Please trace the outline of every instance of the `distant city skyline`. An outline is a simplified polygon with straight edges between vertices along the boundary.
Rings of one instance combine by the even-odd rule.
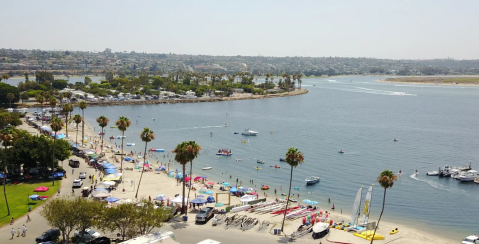
[[[479,34],[474,28],[479,19],[475,12],[479,7],[479,1],[414,0],[392,1],[369,0],[361,1],[285,1],[281,0],[247,1],[148,1],[120,2],[111,0],[95,1],[36,1],[32,0],[16,1],[0,0],[2,8],[2,24],[0,28],[0,48],[25,49],[100,51],[111,48],[113,52],[132,52],[190,54],[194,55],[249,56],[358,57],[397,59],[433,59],[438,58],[479,59],[479,50],[476,46]]]

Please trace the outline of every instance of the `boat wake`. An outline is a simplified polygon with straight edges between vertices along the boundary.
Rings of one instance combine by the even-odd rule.
[[[440,190],[444,190],[452,193],[464,195],[479,200],[479,197],[468,194],[465,190],[454,189],[450,189],[439,183],[434,181],[425,179],[419,178],[414,174],[410,175],[410,179],[411,178],[418,181],[426,183],[435,188]],[[451,180],[453,180],[452,178]]]
[[[224,125],[217,125],[219,126],[214,125],[212,126],[207,126],[191,127],[183,128],[179,128],[173,131],[186,130],[202,129],[215,128],[221,128],[226,126]]]
[[[383,90],[373,89],[362,87],[353,87],[349,88],[345,87],[343,88],[328,88],[330,89],[343,91],[352,92],[362,93],[379,95],[383,95],[400,96],[417,96],[417,94],[412,94],[405,92],[400,92]]]

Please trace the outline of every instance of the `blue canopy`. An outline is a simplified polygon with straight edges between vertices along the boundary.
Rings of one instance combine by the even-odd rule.
[[[183,178],[183,174],[181,173],[177,173],[175,178],[183,179],[181,178]]]
[[[107,166],[104,165],[105,168],[108,169],[117,169],[118,167],[114,165],[111,165],[111,164]]]
[[[199,204],[203,204],[207,202],[207,200],[200,198],[196,198],[198,199],[195,199],[191,201],[190,202],[190,203]]]
[[[232,193],[234,192],[237,192],[237,188],[233,187],[228,191]]]
[[[54,174],[53,172],[53,177],[56,177],[54,178],[58,177],[62,177],[65,175],[61,172],[55,172]]]
[[[125,161],[130,161],[131,159],[131,158],[127,156],[127,157],[124,158]]]
[[[215,201],[215,199],[211,196],[210,195],[207,199],[207,202],[210,203],[214,203]]]
[[[205,198],[203,197],[205,196],[201,195],[196,196],[199,198]]]
[[[109,193],[107,189],[101,188],[95,188],[94,191],[102,191],[106,193]]]
[[[115,202],[120,200],[120,199],[113,197],[109,197],[105,199],[105,201],[110,202]]]
[[[209,190],[203,193],[207,194],[212,194],[214,193],[210,190]]]
[[[157,197],[153,199],[159,201],[164,201],[164,196],[157,196]]]
[[[103,163],[102,166],[106,168],[107,167],[113,165],[109,163]]]
[[[161,170],[165,170],[166,168],[164,165],[160,167]]]
[[[225,186],[230,186],[230,183],[226,182],[223,182],[222,185]]]
[[[38,200],[36,199],[40,196],[38,195],[30,195],[29,198],[33,200]]]
[[[0,178],[4,178],[5,176],[5,175],[0,173]]]
[[[244,192],[246,191],[242,188],[238,189],[237,188],[237,192]]]
[[[109,174],[113,174],[117,173],[115,169],[111,169],[110,168],[106,169],[106,172]]]

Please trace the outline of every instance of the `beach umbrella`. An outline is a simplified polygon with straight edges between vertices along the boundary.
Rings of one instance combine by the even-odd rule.
[[[304,199],[303,202],[308,203],[312,201],[308,199]]]
[[[232,192],[237,192],[237,188],[232,188],[228,191],[230,192],[234,193]]]
[[[176,176],[176,178],[182,179],[183,177],[182,173],[177,173]]]
[[[207,184],[212,185],[216,184],[213,182],[208,182]]]
[[[319,203],[316,201],[312,201],[311,200],[310,204],[314,205]]]
[[[220,207],[224,205],[223,203],[219,202],[215,204],[215,207]]]
[[[245,192],[249,194],[253,192],[249,190]]]
[[[147,162],[144,166],[144,167],[149,168],[149,164]]]
[[[222,185],[225,186],[229,186],[231,184],[227,182],[223,182]]]
[[[198,176],[194,178],[194,181],[196,181],[202,178],[199,176]]]
[[[258,193],[254,192],[252,192],[248,194],[252,195],[256,195]]]
[[[191,201],[190,202],[190,203],[199,204],[203,204],[207,202],[207,200],[200,198],[196,198],[198,199],[195,199]]]
[[[174,170],[170,170],[168,173],[168,174],[174,172]]]
[[[189,176],[185,178],[185,181],[190,181],[191,180],[191,176],[190,178]]]
[[[241,186],[237,189],[242,189],[245,188]]]
[[[109,197],[105,199],[105,201],[110,202],[116,202],[120,200],[120,199],[113,197]]]
[[[214,193],[210,190],[209,190],[203,193],[207,194],[212,194]]]
[[[201,195],[196,196],[199,198],[205,198],[203,197],[205,196]]]
[[[252,188],[248,188],[248,191],[254,191],[254,189]]]
[[[166,195],[162,194],[159,194],[155,197],[164,197]]]

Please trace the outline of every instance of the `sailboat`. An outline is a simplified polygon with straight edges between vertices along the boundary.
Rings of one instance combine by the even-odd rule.
[[[371,186],[370,186],[366,195],[364,204],[363,213],[363,225],[365,225],[368,223],[369,219],[369,218],[371,203],[373,189],[373,185]]]
[[[353,226],[347,228],[348,231],[356,231],[360,230],[365,228],[357,226],[357,223],[360,216],[361,211],[360,210],[362,194],[363,187],[361,187],[358,191],[354,202],[351,216],[351,220],[350,224]]]

